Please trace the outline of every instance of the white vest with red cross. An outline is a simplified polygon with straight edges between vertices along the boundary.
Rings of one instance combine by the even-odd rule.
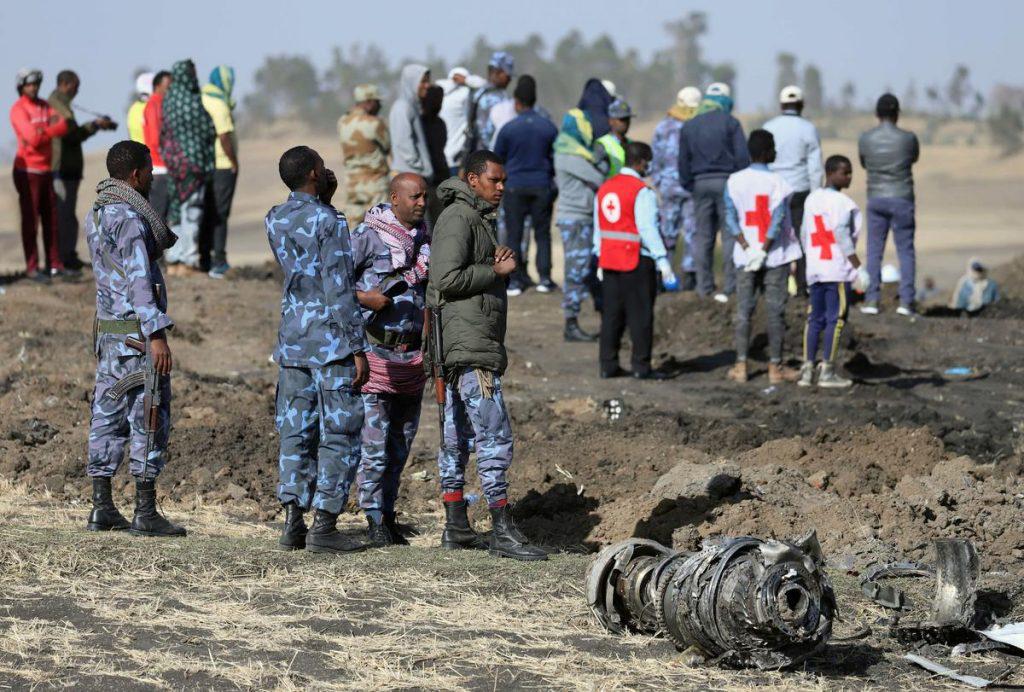
[[[850,282],[856,279],[857,271],[849,261],[836,240],[835,229],[849,223],[852,213],[853,219],[851,231],[854,248],[861,233],[863,220],[855,202],[845,194],[832,188],[821,188],[812,192],[805,201],[801,235],[806,252],[807,264],[806,275],[808,284],[831,282]]]
[[[751,247],[764,247],[773,212],[779,205],[786,205],[793,190],[779,174],[766,170],[747,168],[729,176],[726,185],[726,192],[730,197],[737,212],[740,227],[747,242]],[[787,208],[781,229],[771,244],[765,264],[769,268],[781,266],[800,259],[801,253]],[[747,253],[738,242],[734,244],[733,261],[737,268],[745,267],[748,260]]]
[[[639,263],[642,240],[635,219],[635,203],[638,195],[646,186],[643,180],[632,175],[618,174],[609,179],[601,185],[596,194],[597,222],[600,241],[599,267],[605,270],[629,272],[635,269]]]

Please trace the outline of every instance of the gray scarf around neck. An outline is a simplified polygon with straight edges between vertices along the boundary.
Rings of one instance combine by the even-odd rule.
[[[110,204],[123,203],[127,204],[146,220],[151,230],[158,249],[158,255],[152,259],[159,259],[165,250],[169,248],[179,239],[168,227],[166,223],[151,205],[139,192],[123,181],[113,178],[108,178],[101,181],[97,186],[96,191],[98,195],[94,208]]]

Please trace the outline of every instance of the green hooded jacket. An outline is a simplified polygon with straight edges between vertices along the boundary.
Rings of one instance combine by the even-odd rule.
[[[437,193],[444,208],[436,222],[432,233],[430,267],[427,299],[430,305],[441,307],[442,336],[444,365],[450,372],[466,368],[478,368],[502,374],[508,365],[504,343],[506,328],[507,300],[505,282],[493,269],[497,240],[496,227],[497,207],[478,197],[465,182],[454,176],[440,184]]]

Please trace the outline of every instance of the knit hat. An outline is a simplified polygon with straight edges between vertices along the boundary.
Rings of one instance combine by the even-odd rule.
[[[677,93],[676,100],[677,105],[683,108],[698,108],[702,97],[701,91],[696,87],[688,86],[682,89]]]
[[[380,100],[379,88],[374,84],[360,84],[355,87],[354,92],[354,98],[357,103],[372,100]]]

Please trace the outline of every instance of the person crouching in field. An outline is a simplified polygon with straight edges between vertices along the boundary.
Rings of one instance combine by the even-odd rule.
[[[367,357],[370,371],[369,380],[361,389],[365,420],[362,429],[362,450],[358,477],[359,503],[367,518],[369,540],[374,546],[408,545],[396,522],[395,505],[402,473],[418,428],[426,376],[423,366],[422,336],[430,241],[424,218],[427,207],[427,183],[420,175],[400,172],[390,183],[389,194],[390,203],[379,204],[367,210],[363,223],[352,232],[352,244],[355,284],[369,342]]]
[[[865,288],[869,282],[869,275],[856,254],[856,243],[861,233],[863,219],[855,202],[841,191],[849,187],[852,179],[852,164],[846,156],[833,155],[825,163],[826,186],[811,193],[806,200],[802,228],[802,243],[807,252],[806,277],[810,295],[807,321],[804,333],[804,361],[800,371],[799,386],[814,385],[816,355],[820,341],[823,347],[821,362],[817,370],[818,387],[835,388],[849,387],[853,382],[835,373],[835,363],[842,331],[848,314],[850,282],[856,280]]]
[[[270,246],[285,275],[279,332],[274,360],[280,365],[275,418],[280,437],[278,497],[286,511],[285,524],[279,543],[283,549],[307,549],[311,552],[338,553],[360,550],[366,546],[339,533],[335,524],[345,505],[360,460],[360,435],[364,418],[359,389],[368,379],[367,344],[363,318],[356,299],[349,234],[346,219],[330,204],[338,184],[334,172],[326,169],[322,157],[309,147],[299,146],[284,152],[279,163],[280,177],[291,191],[286,201],[268,211],[265,223]],[[308,533],[302,514],[312,507],[316,513]]]
[[[86,229],[96,287],[95,354],[98,359],[88,446],[88,474],[93,480],[93,508],[86,528],[96,531],[129,529],[131,534],[147,536],[185,536],[187,530],[168,521],[157,511],[155,481],[164,466],[170,426],[170,372],[173,360],[164,333],[174,326],[169,316],[158,260],[177,239],[147,200],[153,176],[149,150],[144,144],[124,140],[110,148],[105,162],[110,177],[98,184],[97,199],[87,219]],[[130,469],[136,481],[136,508],[131,524],[117,511],[111,496],[111,480],[122,462],[126,445],[129,449]],[[119,391],[118,382],[124,386],[124,378],[145,370],[155,371],[160,397],[153,419],[146,402],[155,401],[150,383]]]
[[[797,373],[785,367],[782,362],[785,327],[785,311],[788,295],[789,265],[801,257],[802,253],[789,220],[788,205],[792,189],[780,175],[769,170],[768,165],[774,161],[776,152],[773,135],[764,129],[751,131],[748,142],[750,166],[729,176],[725,186],[724,199],[726,226],[737,241],[733,247],[733,261],[737,270],[736,285],[735,340],[736,362],[728,374],[729,379],[742,383],[748,380],[747,356],[750,338],[750,323],[761,292],[765,295],[768,310],[769,380],[771,385],[796,380]]]

